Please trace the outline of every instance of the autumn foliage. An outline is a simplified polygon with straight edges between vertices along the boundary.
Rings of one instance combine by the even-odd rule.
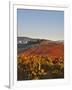
[[[18,74],[17,79],[20,80],[29,80],[44,79],[52,79],[56,78],[54,79],[59,78],[64,78],[64,57],[62,56],[58,57],[54,57],[54,58],[44,55],[46,56],[36,55],[31,55],[27,56],[23,55],[19,55],[17,58],[17,76]]]

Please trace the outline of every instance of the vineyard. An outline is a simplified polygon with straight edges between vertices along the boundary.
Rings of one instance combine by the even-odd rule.
[[[17,80],[29,80],[44,79],[51,79],[64,78],[64,57],[62,56],[58,58],[56,57],[53,58],[48,56],[34,55],[27,56],[23,55],[21,55],[17,57]]]

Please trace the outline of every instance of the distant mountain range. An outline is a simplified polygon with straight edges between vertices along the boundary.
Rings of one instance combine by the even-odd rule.
[[[47,41],[49,43],[64,43],[64,40],[52,41],[53,40],[42,39],[38,39],[37,37],[37,39],[26,37],[17,37],[17,44],[26,44],[31,41],[32,42],[43,41]]]

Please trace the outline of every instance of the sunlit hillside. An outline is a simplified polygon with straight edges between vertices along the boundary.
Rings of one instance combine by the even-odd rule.
[[[64,78],[64,42],[59,41],[43,40],[45,39],[40,40],[42,39],[30,39],[28,38],[26,43],[25,44],[22,38],[22,40],[19,44],[18,42],[18,47],[17,62],[17,75],[18,75],[17,79],[20,80],[29,80],[44,79],[53,79],[60,78]],[[25,40],[26,42],[26,37]]]

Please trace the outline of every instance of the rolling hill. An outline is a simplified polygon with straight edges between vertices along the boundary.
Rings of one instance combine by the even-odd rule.
[[[64,78],[64,41],[62,40],[56,41],[41,39],[35,39],[23,37],[19,37],[18,39],[17,50],[18,48],[17,53],[18,51],[17,56],[17,80],[31,80],[46,79],[57,79]]]
[[[32,56],[36,55],[45,56],[49,56],[55,58],[53,57],[57,57],[64,56],[64,41],[63,40],[61,41],[62,40],[56,41],[41,39],[35,39],[24,37],[21,38],[20,36],[18,39],[19,42],[19,40],[23,42],[26,42],[27,40],[27,43],[21,43],[20,45],[22,46],[18,47],[18,51],[20,51],[21,52],[17,54],[19,55]],[[19,45],[20,44],[18,44],[18,45]],[[19,49],[20,49],[21,50],[19,50]]]

